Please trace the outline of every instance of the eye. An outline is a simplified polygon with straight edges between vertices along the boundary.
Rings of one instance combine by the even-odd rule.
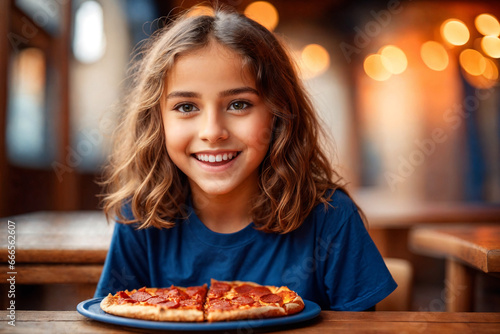
[[[182,113],[188,113],[199,110],[192,104],[187,103],[183,103],[183,104],[176,105],[174,108],[174,110],[176,110]]]
[[[236,110],[238,111],[246,109],[251,106],[250,103],[242,101],[234,101],[236,102],[232,102],[229,107],[230,110]]]

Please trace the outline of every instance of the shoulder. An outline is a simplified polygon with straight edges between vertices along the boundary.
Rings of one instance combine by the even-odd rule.
[[[331,196],[327,203],[320,203],[316,205],[306,220],[305,225],[306,225],[314,229],[316,234],[323,235],[337,235],[341,230],[345,230],[345,227],[361,230],[365,229],[363,221],[358,210],[357,206],[347,193],[338,189],[336,190],[332,190],[326,195]]]
[[[121,213],[125,221],[119,221],[118,217],[115,218],[116,222],[115,223],[114,234],[116,238],[120,238],[124,241],[134,241],[141,242],[145,239],[147,234],[151,233],[151,231],[155,229],[149,228],[143,229],[139,229],[140,223],[136,223],[130,222],[135,219],[130,204],[126,202],[121,208]]]
[[[337,221],[343,221],[354,215],[359,215],[358,209],[356,205],[349,195],[345,192],[341,190],[337,189],[338,190],[330,190],[328,197],[331,193],[331,196],[327,203],[320,203],[314,208],[312,213],[319,219],[334,219]]]

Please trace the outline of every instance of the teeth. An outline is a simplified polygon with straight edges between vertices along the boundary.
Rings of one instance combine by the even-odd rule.
[[[238,153],[236,152],[230,152],[232,153],[227,153],[214,155],[204,154],[196,154],[196,158],[201,161],[208,162],[218,162],[230,160],[236,157]]]

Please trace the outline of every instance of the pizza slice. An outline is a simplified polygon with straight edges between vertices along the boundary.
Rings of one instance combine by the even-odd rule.
[[[304,307],[304,303],[300,296],[286,287],[266,286],[260,285],[252,282],[232,281],[219,281],[212,279],[205,304],[205,318],[209,321],[220,321],[244,319],[252,319],[278,317],[294,314],[302,311]]]
[[[139,289],[120,291],[114,295],[110,294],[101,301],[100,305],[101,309],[106,312],[115,315],[132,318],[148,320],[165,321],[182,321],[191,322],[204,321],[204,312],[203,307],[207,292],[207,285],[206,285],[183,288],[185,287],[172,286],[168,288],[148,288],[144,287]]]

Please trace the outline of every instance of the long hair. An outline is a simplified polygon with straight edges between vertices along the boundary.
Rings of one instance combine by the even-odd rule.
[[[311,102],[298,76],[293,62],[283,43],[272,32],[241,14],[225,10],[216,10],[213,15],[195,16],[183,15],[170,24],[156,32],[149,40],[140,54],[141,58],[132,72],[131,89],[124,103],[123,118],[118,126],[115,148],[105,172],[104,184],[108,188],[102,202],[107,219],[116,214],[119,221],[125,223],[140,223],[140,228],[150,227],[167,228],[174,226],[175,222],[186,217],[186,202],[190,193],[188,179],[173,163],[167,153],[161,115],[160,105],[166,79],[177,57],[206,46],[211,42],[219,43],[239,54],[255,77],[257,89],[274,116],[274,122],[269,150],[259,169],[259,193],[253,202],[251,213],[256,228],[268,232],[286,233],[298,228],[314,207],[320,203],[327,204],[336,188],[343,188],[341,181],[321,143],[323,131]],[[125,217],[122,208],[126,204],[130,206],[134,218]]]

